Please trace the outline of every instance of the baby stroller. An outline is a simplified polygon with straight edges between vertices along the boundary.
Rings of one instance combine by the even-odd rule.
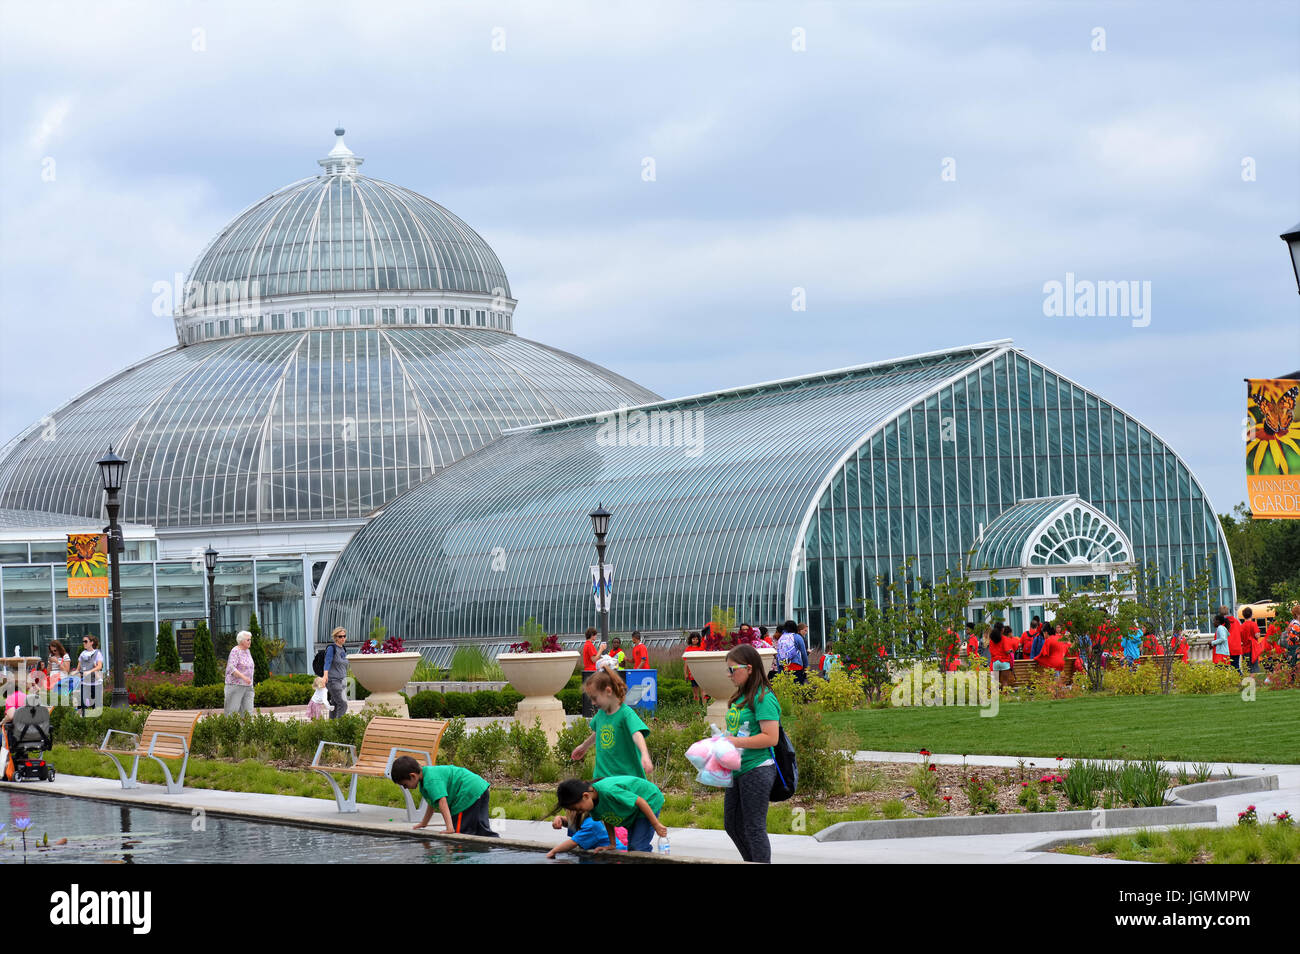
[[[12,721],[4,725],[4,779],[15,781],[55,781],[56,770],[40,755],[52,749],[49,708],[34,702],[30,702],[13,710]]]

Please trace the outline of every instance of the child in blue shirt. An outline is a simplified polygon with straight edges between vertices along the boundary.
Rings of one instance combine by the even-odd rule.
[[[557,815],[552,822],[552,827],[557,830],[565,827],[568,837],[549,851],[546,858],[554,858],[557,854],[572,851],[576,848],[590,851],[596,848],[608,845],[608,834],[604,825],[591,816],[586,816],[575,810],[570,810],[564,815]],[[626,830],[618,826],[615,830],[616,842],[616,850],[627,851]]]

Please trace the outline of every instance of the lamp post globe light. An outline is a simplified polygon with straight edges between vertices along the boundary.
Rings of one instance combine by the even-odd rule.
[[[1300,222],[1279,237],[1287,243],[1293,268],[1293,273],[1296,277],[1298,293],[1300,290]]]
[[[208,584],[208,602],[209,636],[215,643],[217,622],[216,611],[215,573],[219,552],[210,545],[204,552],[204,559]]]
[[[603,508],[603,504],[598,504],[598,508],[590,514],[594,532],[597,541],[596,546],[598,557],[598,590],[601,626],[601,639],[603,643],[608,643],[608,603],[605,588],[605,537],[608,531],[610,513]]]
[[[120,492],[122,488],[124,473],[128,461],[117,456],[110,445],[108,452],[98,461],[103,489],[106,494],[105,506],[109,520],[109,542],[112,628],[111,633],[111,657],[113,672],[113,689],[111,707],[121,709],[129,708],[125,679],[124,652],[122,644],[122,617],[120,575],[120,555],[124,548],[122,534],[118,521],[121,503]]]

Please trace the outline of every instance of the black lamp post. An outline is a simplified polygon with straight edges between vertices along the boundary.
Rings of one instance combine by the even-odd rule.
[[[204,559],[208,581],[210,636],[215,642],[216,633],[215,629],[217,624],[215,586],[215,573],[217,561],[219,554],[210,544],[204,553]]]
[[[603,643],[608,643],[608,613],[604,571],[605,561],[605,539],[608,529],[610,513],[604,509],[602,505],[598,504],[598,508],[590,514],[595,535],[597,540],[596,545],[598,556],[598,590],[601,626],[601,639]]]
[[[1293,272],[1296,278],[1298,291],[1300,291],[1300,222],[1287,232],[1280,235],[1281,239],[1287,243],[1293,267]]]
[[[128,461],[117,456],[110,445],[108,453],[97,462],[101,472],[102,486],[107,495],[105,504],[108,517],[112,623],[111,642],[111,657],[113,672],[113,689],[111,707],[121,709],[129,708],[125,679],[124,651],[122,643],[122,617],[120,575],[120,555],[124,547],[121,529],[118,523],[121,500],[119,495],[122,488],[124,472]]]

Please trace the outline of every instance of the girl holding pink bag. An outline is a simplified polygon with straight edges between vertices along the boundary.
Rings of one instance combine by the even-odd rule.
[[[771,794],[777,771],[772,750],[779,741],[781,708],[768,680],[762,659],[752,645],[742,644],[728,652],[727,662],[733,684],[736,688],[727,715],[727,740],[741,751],[741,765],[732,773],[733,782],[724,795],[724,828],[746,862],[771,863],[771,849],[767,831],[767,816]]]

